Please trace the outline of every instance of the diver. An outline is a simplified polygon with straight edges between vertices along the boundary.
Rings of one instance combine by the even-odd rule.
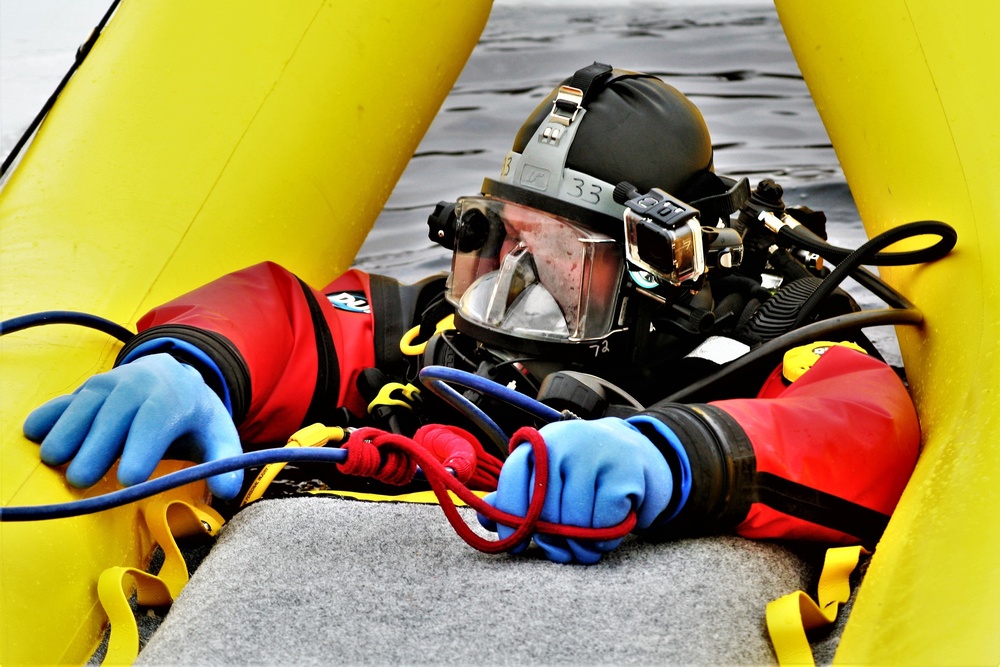
[[[539,428],[552,462],[542,520],[586,527],[615,526],[634,510],[638,532],[651,541],[728,530],[753,538],[799,538],[841,543],[877,541],[915,466],[920,438],[914,406],[902,381],[857,328],[839,327],[829,341],[805,341],[781,356],[741,363],[787,333],[859,310],[846,292],[822,287],[828,272],[806,248],[787,243],[778,228],[796,225],[824,238],[822,213],[783,205],[778,184],[727,178],[714,173],[712,141],[701,113],[683,94],[654,76],[593,63],[558,85],[524,122],[496,178],[485,178],[481,193],[438,205],[428,221],[431,239],[453,252],[451,271],[410,286],[352,268],[319,291],[275,263],[263,263],[223,277],[148,312],[110,371],[90,378],[73,393],[53,399],[28,415],[23,428],[47,464],[66,467],[67,480],[78,488],[93,485],[118,461],[118,480],[127,486],[147,479],[164,455],[209,461],[284,441],[304,424],[373,425],[407,433],[424,423],[450,422],[474,431],[475,426],[428,395],[400,409],[380,398],[385,388],[416,380],[419,369],[430,365],[460,368],[516,389],[573,417]],[[530,447],[518,446],[508,455],[494,444],[492,453],[505,460],[490,505],[524,517],[532,492],[534,463]],[[553,561],[594,563],[621,542],[578,540],[538,533],[533,540]],[[473,391],[465,394],[506,427],[525,424],[525,415]],[[209,479],[209,489],[221,500],[238,496],[244,476],[236,471]],[[503,538],[514,529],[480,519]]]

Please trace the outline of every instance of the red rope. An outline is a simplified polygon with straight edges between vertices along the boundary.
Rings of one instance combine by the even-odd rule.
[[[429,424],[420,428],[412,438],[416,443],[431,451],[446,468],[452,468],[455,476],[473,490],[491,491],[496,490],[502,462],[487,452],[476,437],[467,431],[455,426],[436,424]]]
[[[511,439],[511,450],[525,442],[532,447],[535,463],[535,483],[526,515],[522,517],[503,512],[486,503],[458,478],[452,474],[437,456],[443,451],[437,438],[448,439],[441,435],[421,434],[421,439],[430,442],[429,447],[404,436],[370,428],[357,429],[343,447],[348,450],[347,460],[337,466],[343,473],[370,476],[398,485],[404,484],[412,478],[416,465],[422,469],[446,516],[454,529],[470,546],[487,553],[498,553],[511,550],[522,543],[535,533],[546,533],[573,539],[600,541],[622,538],[635,528],[636,516],[634,510],[617,526],[598,528],[565,525],[539,521],[547,490],[549,461],[544,441],[536,429],[525,427],[517,431]],[[490,540],[479,535],[463,520],[449,491],[469,506],[492,521],[515,529],[511,535],[502,540]],[[482,452],[483,458],[477,458],[476,472],[468,478],[474,482],[492,481],[492,486],[481,490],[494,490],[499,475],[500,461],[486,454],[474,436],[454,427],[443,427],[449,430],[452,436],[468,441],[472,448]]]
[[[337,465],[341,472],[350,475],[372,477],[389,484],[400,486],[412,480],[416,470],[416,465],[411,457],[402,452],[391,449],[380,450],[377,438],[387,433],[371,427],[358,429],[342,447],[348,454],[346,461]]]

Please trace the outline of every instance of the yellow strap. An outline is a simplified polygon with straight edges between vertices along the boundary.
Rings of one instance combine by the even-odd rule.
[[[309,491],[311,495],[322,495],[349,498],[370,502],[380,502],[426,504],[440,504],[438,499],[432,490],[414,492],[397,495],[390,495],[331,489]],[[465,502],[449,491],[450,496],[457,506],[466,506]],[[473,493],[481,497],[486,495],[487,491],[473,491]]]
[[[859,546],[828,548],[818,587],[818,604],[802,591],[791,593],[769,603],[766,610],[767,629],[780,665],[815,665],[811,647],[806,636],[806,631],[831,624],[836,620],[840,605],[848,601],[850,597],[849,577],[856,567],[861,554],[870,553]]]
[[[112,567],[105,570],[99,577],[98,586],[99,599],[110,621],[112,629],[103,665],[131,665],[137,657],[139,650],[138,626],[128,599],[134,586],[140,606],[166,606],[174,600],[166,584],[160,578],[136,568],[126,567]]]
[[[167,586],[173,596],[177,595],[189,579],[188,569],[175,537],[186,537],[201,534],[215,535],[224,523],[224,519],[213,509],[207,505],[201,504],[196,505],[182,500],[167,500],[155,499],[144,508],[144,516],[151,535],[164,552],[164,561],[158,576]]]
[[[415,345],[413,342],[419,334],[420,330],[419,325],[412,328],[404,334],[400,341],[400,351],[407,356],[418,356],[423,354],[426,348],[427,341]],[[454,318],[453,314],[444,318],[437,323],[435,327],[435,333],[440,333],[446,330],[455,329]]]
[[[140,606],[166,606],[172,602],[189,579],[188,569],[175,538],[203,534],[215,535],[224,523],[224,519],[208,505],[180,500],[153,499],[142,511],[152,538],[164,551],[164,561],[158,575],[153,575],[136,568],[116,566],[107,569],[99,576],[98,587],[99,599],[109,619],[112,629],[104,665],[131,664],[136,659],[139,649],[138,626],[128,600],[134,587]]]
[[[345,439],[346,431],[340,427],[328,427],[320,423],[314,423],[301,429],[293,434],[286,443],[285,447],[318,447],[323,446],[331,440],[338,441]],[[265,465],[248,489],[240,504],[243,506],[260,498],[281,471],[287,464],[282,462]]]

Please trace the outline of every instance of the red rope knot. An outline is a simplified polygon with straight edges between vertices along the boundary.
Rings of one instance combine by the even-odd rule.
[[[472,443],[476,441],[474,436],[460,428],[454,426],[437,424],[430,424],[422,427],[416,432],[413,439],[427,450],[447,468],[452,469],[456,478],[463,483],[468,483],[475,471],[477,463],[476,450]]]
[[[416,470],[416,464],[406,452],[395,447],[383,447],[395,444],[396,436],[374,428],[362,428],[353,432],[349,440],[341,447],[348,451],[347,460],[337,465],[338,470],[346,474],[374,478],[392,485],[401,486],[411,482]]]
[[[414,440],[428,451],[447,468],[451,468],[456,478],[474,490],[495,491],[502,462],[487,452],[476,437],[464,429],[455,426],[438,424],[429,424],[420,428],[414,435]]]

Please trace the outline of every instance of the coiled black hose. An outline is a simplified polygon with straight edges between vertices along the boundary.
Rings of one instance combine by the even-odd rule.
[[[846,277],[853,276],[891,306],[898,308],[909,308],[913,305],[902,295],[869,271],[861,269],[863,264],[882,266],[898,266],[930,262],[942,258],[952,250],[957,241],[957,234],[951,226],[939,221],[926,220],[908,223],[885,231],[852,251],[831,245],[800,226],[788,226],[781,229],[778,236],[784,235],[797,245],[818,254],[837,265],[803,304],[792,328],[800,327],[811,317],[817,306],[835,290]],[[882,252],[883,249],[901,240],[924,235],[936,235],[941,238],[936,244],[918,250],[895,252]]]

